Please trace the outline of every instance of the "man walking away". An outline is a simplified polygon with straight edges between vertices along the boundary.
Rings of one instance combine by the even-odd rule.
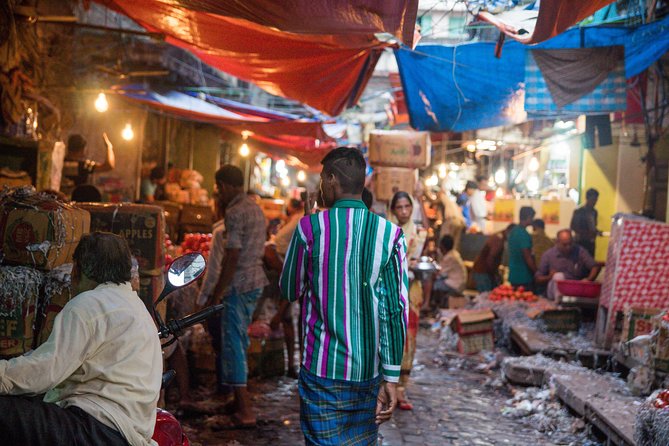
[[[256,419],[247,390],[247,377],[248,371],[246,353],[250,342],[247,331],[258,299],[268,282],[262,264],[266,234],[265,219],[261,209],[243,190],[244,176],[240,169],[231,165],[225,165],[216,172],[215,177],[220,196],[220,203],[225,210],[224,220],[226,235],[226,242],[219,281],[212,295],[206,298],[208,303],[223,303],[224,307],[220,314],[221,326],[221,380],[219,386],[229,386],[234,388],[236,411],[231,418],[231,427],[255,427]]]
[[[601,235],[597,228],[598,211],[595,208],[600,193],[594,188],[591,188],[586,191],[586,200],[585,204],[575,210],[569,227],[574,231],[575,235],[574,241],[581,246],[585,248],[593,258],[595,255],[595,243],[597,235]]]
[[[536,271],[536,266],[534,258],[532,254],[532,239],[526,228],[530,226],[535,215],[534,209],[530,207],[525,206],[520,209],[519,224],[512,229],[508,239],[509,251],[509,281],[513,287],[517,287],[522,286],[526,289],[533,290],[533,278]]]
[[[280,282],[282,295],[290,301],[302,299],[301,321],[304,333],[302,363],[299,379],[299,391],[301,398],[301,425],[307,445],[376,444],[379,424],[389,419],[397,403],[396,390],[404,348],[408,311],[408,279],[404,235],[397,226],[368,211],[361,199],[365,176],[365,161],[359,150],[340,146],[322,159],[321,188],[324,205],[330,209],[301,218],[288,250]]]
[[[488,237],[484,246],[479,254],[476,258],[472,269],[477,291],[482,292],[491,291],[502,282],[499,267],[501,265],[505,244],[511,231],[517,225],[512,223],[503,230]]]

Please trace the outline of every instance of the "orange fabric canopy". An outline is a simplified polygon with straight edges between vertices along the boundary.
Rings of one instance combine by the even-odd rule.
[[[191,51],[205,62],[238,78],[252,82],[270,93],[300,101],[331,115],[339,114],[343,109],[356,103],[363,90],[386,43],[379,41],[373,34],[379,32],[389,33],[410,46],[412,43],[418,0],[355,1],[293,0],[278,2],[269,0],[229,1],[224,2],[185,0],[178,1],[156,0],[97,0],[101,3],[130,17],[148,30],[165,34],[167,42]]]

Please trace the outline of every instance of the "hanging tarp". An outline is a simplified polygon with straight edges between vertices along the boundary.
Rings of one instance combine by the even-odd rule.
[[[349,15],[350,9],[345,2],[312,1],[318,6],[318,19],[315,23],[308,14],[317,6],[297,10],[303,2],[277,2],[269,11],[284,8],[281,15],[275,14],[266,20],[260,20],[271,1],[236,2],[229,9],[224,2],[145,0],[97,0],[102,3],[128,16],[150,31],[165,34],[167,42],[189,50],[206,63],[241,79],[252,82],[270,93],[299,101],[332,115],[340,113],[343,109],[356,103],[370,77],[385,44],[375,38],[374,32],[386,32],[411,45],[417,7],[417,0],[377,2],[364,13]],[[319,30],[318,24],[328,23],[324,30]],[[357,32],[348,33],[349,26]],[[298,34],[295,30],[312,32]],[[371,17],[378,19],[362,23]]]
[[[490,42],[466,44],[455,46],[423,45],[417,47],[415,51],[403,47],[395,51],[412,127],[417,130],[444,131],[462,131],[518,123],[526,119],[524,105],[526,74],[526,51],[538,49],[591,48],[595,47],[624,46],[625,59],[625,75],[628,79],[642,72],[669,50],[669,16],[659,21],[637,27],[587,27],[570,30],[544,43],[530,47],[512,41],[505,44],[500,59],[494,57],[495,44]],[[562,110],[555,106],[555,115],[559,116]]]
[[[556,36],[594,13],[598,10],[614,2],[616,0],[544,0],[533,2],[511,0],[507,1],[489,0],[466,0],[469,11],[481,20],[491,23],[505,34],[524,44],[533,44],[542,42]]]
[[[324,131],[322,122],[310,120],[286,120],[284,116],[279,120],[271,120],[266,117],[254,116],[248,113],[255,107],[237,103],[237,108],[246,108],[247,113],[243,114],[233,112],[214,104],[190,95],[175,91],[158,92],[131,85],[113,89],[124,99],[156,109],[176,117],[194,121],[212,124],[237,134],[248,133],[251,138],[262,143],[264,150],[279,156],[294,156],[307,165],[317,164],[327,152],[336,145],[335,140]],[[271,115],[272,111],[255,108],[258,114]]]

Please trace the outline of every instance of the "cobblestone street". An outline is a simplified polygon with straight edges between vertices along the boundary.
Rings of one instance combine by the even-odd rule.
[[[439,351],[438,335],[423,329],[419,335],[417,361],[407,393],[414,405],[414,411],[396,411],[392,420],[381,427],[380,434],[381,445],[393,446],[420,444],[429,445],[595,445],[599,443],[588,440],[581,424],[574,433],[557,430],[553,422],[528,418],[514,418],[503,415],[508,399],[512,397],[514,389],[500,381],[500,370],[487,371],[486,360],[466,359]],[[181,418],[192,443],[206,445],[262,445],[283,446],[304,444],[299,425],[299,409],[296,381],[283,377],[252,382],[250,386],[258,415],[258,428],[243,430],[216,430],[211,418],[204,416]],[[569,425],[580,421],[564,413],[561,421]]]

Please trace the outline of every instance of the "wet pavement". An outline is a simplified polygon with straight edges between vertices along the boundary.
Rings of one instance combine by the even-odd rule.
[[[464,358],[456,354],[444,351],[439,342],[437,334],[421,328],[418,341],[417,361],[407,393],[414,406],[414,411],[396,411],[392,420],[380,428],[380,444],[387,446],[414,445],[583,445],[594,446],[599,444],[588,437],[584,423],[570,415],[552,396],[550,390],[528,389],[509,385],[503,382],[497,365],[499,358],[492,355]],[[177,413],[193,445],[262,445],[283,446],[304,444],[299,425],[299,407],[296,380],[284,377],[249,382],[258,418],[258,426],[253,429],[220,429],[229,417]]]

